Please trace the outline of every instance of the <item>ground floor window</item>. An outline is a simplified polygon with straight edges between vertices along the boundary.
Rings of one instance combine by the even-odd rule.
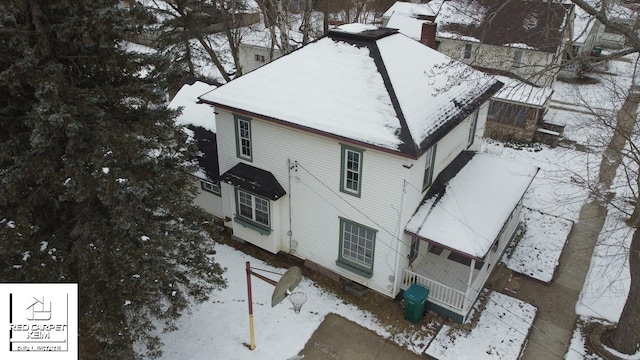
[[[237,192],[237,214],[241,219],[246,220],[267,228],[270,226],[270,205],[269,200],[259,197],[251,193],[238,189]]]
[[[522,127],[525,127],[527,116],[527,108],[523,106],[497,101],[491,101],[488,114],[488,119],[492,121],[507,125]]]
[[[221,192],[219,183],[215,184],[215,183],[208,181],[202,180],[200,181],[201,185],[201,189],[205,191],[210,192],[219,196],[221,195]]]
[[[373,229],[340,217],[340,248],[339,257],[337,262],[338,266],[346,268],[363,276],[370,277],[373,273],[373,265],[375,244],[375,240],[377,231]]]

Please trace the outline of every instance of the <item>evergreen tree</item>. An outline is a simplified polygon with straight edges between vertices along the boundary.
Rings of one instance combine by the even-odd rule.
[[[0,226],[0,277],[6,282],[73,282],[79,284],[79,333],[80,357],[86,359],[127,359],[144,353],[152,357],[160,354],[161,346],[155,324],[171,329],[175,327],[174,320],[194,301],[205,301],[212,290],[226,286],[221,267],[213,260],[213,241],[203,230],[204,216],[191,204],[195,191],[190,173],[194,170],[188,163],[193,151],[185,135],[173,120],[175,115],[163,103],[162,62],[142,54],[127,54],[121,47],[121,39],[129,24],[128,13],[119,8],[117,0],[3,0],[0,4]]]

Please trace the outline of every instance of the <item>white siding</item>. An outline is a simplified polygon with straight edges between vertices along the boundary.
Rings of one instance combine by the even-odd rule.
[[[528,80],[539,86],[550,86],[554,82],[558,68],[550,65],[559,64],[562,57],[555,54],[530,49],[524,49],[490,45],[472,42],[473,48],[473,54],[471,59],[463,59],[464,46],[471,42],[442,38],[437,38],[441,42],[437,50],[455,59],[471,65],[511,72]],[[514,66],[514,55],[516,50],[522,50],[521,65]]]
[[[253,157],[251,162],[237,159],[233,113],[217,108],[216,121],[220,172],[224,173],[241,161],[272,173],[288,194],[282,198],[271,202],[271,234],[265,236],[232,221],[225,224],[233,228],[234,235],[272,252],[285,251],[304,259],[308,259],[344,277],[355,281],[393,298],[399,291],[402,269],[407,266],[407,257],[411,240],[404,232],[405,225],[423,199],[422,185],[426,156],[414,160],[372,149],[346,144],[363,150],[362,160],[361,195],[357,197],[340,191],[341,144],[339,140],[252,118],[251,127]],[[367,278],[336,265],[340,248],[340,217],[377,230],[376,235],[372,277]],[[466,147],[471,119],[466,119],[439,142],[436,154],[434,178]],[[222,184],[224,215],[233,219],[235,212],[235,199],[233,186]],[[481,131],[487,113],[484,107],[478,122],[478,131]]]
[[[270,58],[270,49],[265,47],[249,45],[245,44],[240,44],[239,49],[239,59],[240,65],[242,69],[242,73],[245,74],[262,66],[282,56],[282,52],[277,49],[274,49],[273,54],[273,59]],[[264,58],[264,62],[257,60],[257,56]]]
[[[196,186],[198,190],[198,195],[194,200],[194,204],[211,214],[219,218],[223,218],[223,206],[221,197],[209,192],[202,190],[201,187],[200,179],[194,177],[194,186]]]

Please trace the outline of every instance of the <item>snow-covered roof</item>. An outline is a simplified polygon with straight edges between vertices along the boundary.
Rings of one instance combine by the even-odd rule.
[[[531,85],[510,77],[504,76],[497,76],[495,77],[505,85],[491,98],[512,102],[526,104],[530,106],[543,107],[553,93],[553,88],[547,87],[539,87]]]
[[[420,16],[435,16],[439,11],[442,4],[445,0],[433,0],[426,3],[414,3],[399,1],[395,2],[382,16],[388,18],[395,14],[400,14],[407,15],[415,17]]]
[[[203,101],[235,111],[240,111],[284,124],[401,153],[415,158],[451,129],[451,125],[459,123],[502,85],[492,77],[456,61],[391,29],[357,25],[345,25],[323,38],[274,61],[199,98]]]
[[[440,174],[428,192],[423,202],[408,223],[405,230],[408,233],[438,244],[469,257],[481,259],[487,254],[502,228],[530,185],[537,172],[538,168],[517,161],[495,157],[487,154],[475,154],[464,151],[451,165]]]
[[[182,108],[182,114],[176,120],[179,124],[200,126],[215,133],[216,129],[215,120],[213,110],[209,105],[200,103],[198,97],[215,89],[217,87],[204,82],[196,80],[190,83],[185,83],[182,87],[176,94],[169,104],[169,108],[174,109]]]

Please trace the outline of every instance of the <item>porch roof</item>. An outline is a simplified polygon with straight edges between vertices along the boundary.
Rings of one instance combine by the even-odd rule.
[[[470,258],[483,259],[488,252],[510,215],[521,199],[536,175],[538,168],[512,160],[499,158],[485,154],[480,154],[464,151],[445,169],[439,175],[405,228],[406,233],[440,245]]]
[[[495,77],[505,84],[500,90],[493,95],[493,99],[524,104],[531,107],[543,108],[553,94],[553,89],[549,87],[537,87],[507,76],[500,75]]]

